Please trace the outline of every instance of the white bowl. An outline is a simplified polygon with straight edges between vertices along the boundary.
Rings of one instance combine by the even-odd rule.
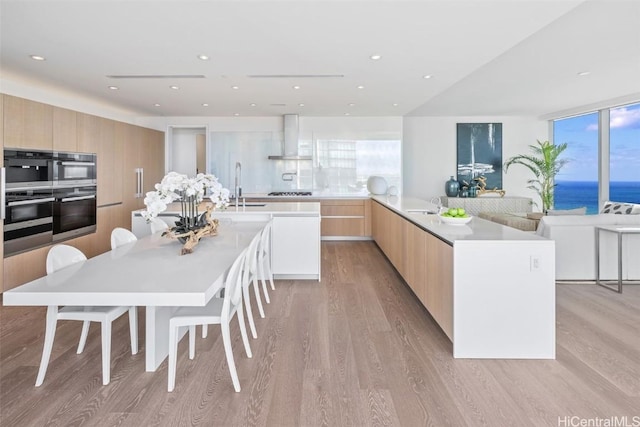
[[[443,223],[451,225],[462,225],[466,224],[470,222],[473,216],[469,216],[465,218],[447,217],[438,214],[438,216]]]

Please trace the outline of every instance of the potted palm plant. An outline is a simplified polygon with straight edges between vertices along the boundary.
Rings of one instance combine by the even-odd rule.
[[[515,156],[511,158],[504,164],[505,174],[511,165],[519,164],[529,169],[536,177],[527,181],[529,189],[533,190],[540,196],[542,204],[542,209],[545,213],[554,206],[554,190],[555,184],[554,179],[556,175],[568,161],[567,159],[561,159],[560,155],[567,147],[566,143],[555,145],[548,141],[542,142],[538,140],[536,145],[529,145],[532,154],[524,154]]]

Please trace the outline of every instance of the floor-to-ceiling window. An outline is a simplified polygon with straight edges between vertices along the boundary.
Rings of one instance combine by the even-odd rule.
[[[571,209],[586,206],[588,213],[597,213],[598,209],[598,149],[599,145],[598,124],[599,114],[597,112],[588,114],[566,118],[554,121],[554,134],[553,139],[555,144],[567,143],[567,148],[561,157],[570,160],[556,177],[555,181],[556,185],[554,197],[555,209]]]
[[[610,110],[610,167],[609,196],[610,200],[640,203],[640,103],[616,108]]]
[[[568,209],[586,206],[589,214],[598,213],[599,204],[605,200],[598,200],[599,193],[608,194],[607,199],[616,201],[640,203],[640,103],[637,103],[572,117],[555,120],[553,124],[553,139],[555,144],[567,143],[568,147],[562,156],[570,161],[556,177],[555,202],[555,209]],[[604,150],[609,149],[608,156],[599,157],[599,149],[601,145]],[[601,114],[609,113],[609,122],[599,120]],[[598,179],[599,169],[610,172]],[[598,191],[603,188],[607,191]]]

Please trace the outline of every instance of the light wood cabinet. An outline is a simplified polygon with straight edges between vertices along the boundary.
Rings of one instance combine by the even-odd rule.
[[[424,299],[420,297],[421,300],[433,317],[443,330],[448,337],[453,341],[453,247],[442,241],[436,237],[428,233],[424,232],[426,235],[426,278]]]
[[[402,219],[396,214],[378,203],[374,203],[372,209],[372,233],[375,241],[393,265],[401,274],[404,267],[402,260],[403,256],[403,245],[402,238],[403,226]]]
[[[155,184],[160,182],[165,175],[164,162],[164,132],[146,128],[141,128],[143,133],[142,147],[140,161],[144,176],[143,183],[143,193],[155,190]]]
[[[123,142],[122,180],[123,208],[123,220],[127,224],[127,228],[131,228],[131,211],[144,208],[144,194],[149,191],[153,191],[156,183],[160,182],[165,174],[164,165],[164,132],[124,124],[120,124],[117,131]],[[138,188],[138,173],[142,173],[142,189]],[[140,190],[141,196],[136,195]]]
[[[427,241],[428,237],[426,232],[408,221],[403,221],[403,226],[402,239],[403,245],[402,268],[402,276],[418,298],[425,304],[427,292],[426,288],[427,282]]]
[[[376,202],[372,202],[372,233],[375,241],[418,298],[427,309],[448,337],[453,341],[453,247],[387,208]]]
[[[135,168],[143,168],[146,172],[143,192],[152,190],[156,182],[160,181],[164,174],[164,133],[96,116],[47,105],[11,96],[0,94],[0,141],[6,147],[93,153],[97,154],[98,205],[96,233],[63,242],[81,249],[89,258],[110,250],[110,235],[113,228],[118,227],[131,228],[131,211],[144,207],[142,198],[135,198],[136,186]],[[45,275],[45,262],[49,246],[5,258],[0,265],[0,276],[3,280],[0,291],[7,290]],[[4,254],[0,244],[0,258]],[[2,231],[2,221],[0,221],[0,234]]]
[[[101,119],[99,123],[100,129],[97,150],[97,181],[98,185],[97,200],[98,207],[115,204],[122,202],[122,141],[116,137],[116,122],[108,119]]]
[[[52,106],[29,100],[8,95],[3,95],[4,147],[47,150],[51,150],[53,145],[53,108]]]
[[[370,215],[370,211],[371,203],[369,199],[320,199],[322,220],[321,225],[321,236],[326,237],[366,237],[371,236]]]
[[[45,263],[49,247],[44,247],[4,258],[4,275],[3,292],[32,280],[34,280],[45,275],[46,271]]]
[[[77,113],[74,111],[57,107],[53,107],[53,151],[74,152],[78,152],[77,117]]]

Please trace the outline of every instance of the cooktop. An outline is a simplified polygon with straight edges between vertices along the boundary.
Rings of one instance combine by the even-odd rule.
[[[311,196],[313,192],[307,191],[274,191],[276,192],[271,192],[267,194],[270,196]]]

